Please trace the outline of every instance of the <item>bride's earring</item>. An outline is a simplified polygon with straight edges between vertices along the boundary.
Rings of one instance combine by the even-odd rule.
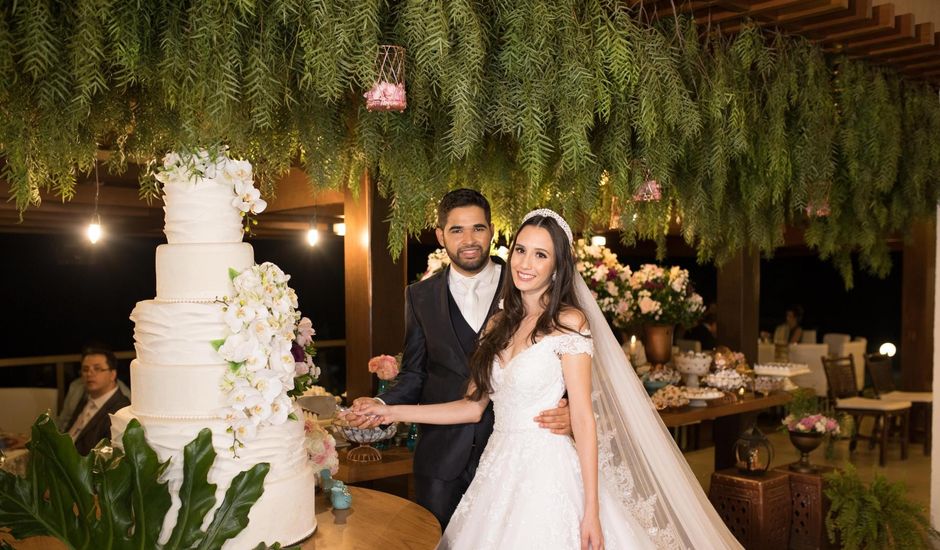
[[[553,273],[551,278],[553,282],[556,280],[557,272],[558,271],[554,272]]]

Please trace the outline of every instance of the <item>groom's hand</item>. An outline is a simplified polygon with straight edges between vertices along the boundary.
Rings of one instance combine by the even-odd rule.
[[[369,416],[358,414],[366,405],[370,405],[375,403],[374,399],[370,397],[360,397],[353,401],[351,409],[351,414],[346,415],[345,420],[353,427],[363,429],[367,429],[375,427],[381,424],[382,417]]]
[[[552,433],[560,435],[571,435],[570,414],[567,400],[563,398],[559,402],[557,408],[541,412],[534,420],[541,428],[548,429]]]

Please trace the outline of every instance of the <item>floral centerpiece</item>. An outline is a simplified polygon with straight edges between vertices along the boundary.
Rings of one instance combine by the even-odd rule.
[[[584,280],[605,316],[615,327],[625,328],[630,324],[633,301],[628,282],[632,275],[629,267],[622,265],[612,251],[603,245],[589,244],[583,239],[578,239],[574,248],[576,259],[576,269]]]
[[[430,277],[451,263],[445,248],[439,248],[428,254],[427,267],[425,271],[419,278],[419,280],[424,280]],[[496,247],[495,245],[491,247],[490,256],[497,256],[504,260],[507,260],[509,252],[507,247],[503,246]]]
[[[809,463],[809,453],[818,447],[824,440],[828,440],[827,455],[832,453],[834,440],[838,438],[844,430],[840,418],[835,418],[822,414],[819,409],[819,404],[814,392],[809,389],[803,388],[792,392],[792,398],[788,406],[788,414],[782,421],[782,428],[788,431],[791,442],[800,451],[801,455],[799,462],[790,465],[791,470],[803,473],[814,473],[818,470]],[[842,415],[842,419],[848,418]]]
[[[227,402],[220,415],[229,423],[228,431],[233,437],[232,451],[237,457],[237,449],[243,447],[245,441],[252,439],[260,426],[281,424],[289,419],[295,419],[291,398],[298,396],[315,383],[321,371],[312,361],[314,329],[309,319],[301,318],[295,292],[287,284],[290,277],[273,264],[268,262],[239,271],[229,270],[235,294],[222,300],[223,318],[230,333],[226,338],[211,342],[221,357],[230,364],[221,384]]]
[[[634,323],[641,324],[661,324],[690,326],[697,322],[705,310],[702,297],[694,291],[690,281],[688,271],[676,266],[667,269],[653,264],[644,264],[629,277],[629,286],[633,299],[631,315]]]
[[[734,352],[726,347],[722,346],[716,350],[714,358],[714,366],[717,371],[728,369],[733,370],[747,370],[748,364],[744,354],[740,352]]]
[[[329,470],[331,475],[337,473],[339,464],[335,438],[319,425],[317,415],[305,411],[304,416],[305,441],[304,446],[308,458],[314,466],[314,471],[318,473],[325,469]]]

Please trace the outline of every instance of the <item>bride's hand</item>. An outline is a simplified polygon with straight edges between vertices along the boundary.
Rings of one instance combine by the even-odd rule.
[[[581,537],[581,550],[604,550],[604,542],[599,519],[598,514],[586,514],[581,523],[580,535]]]
[[[381,423],[389,423],[394,422],[390,419],[392,410],[391,407],[374,400],[373,400],[356,403],[355,410],[358,414],[375,417],[381,419]]]

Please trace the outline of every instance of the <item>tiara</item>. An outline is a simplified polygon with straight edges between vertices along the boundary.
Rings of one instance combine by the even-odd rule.
[[[524,223],[535,216],[549,217],[555,220],[565,233],[569,240],[569,244],[573,244],[573,233],[568,223],[556,212],[552,210],[544,208],[540,208],[529,212],[523,218],[522,223]]]

